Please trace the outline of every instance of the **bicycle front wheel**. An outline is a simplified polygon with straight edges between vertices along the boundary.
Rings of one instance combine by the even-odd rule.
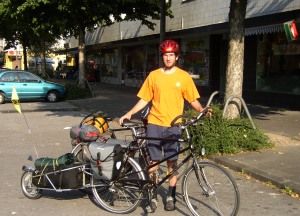
[[[118,180],[113,182],[92,178],[92,189],[96,202],[105,210],[113,213],[122,214],[129,213],[135,210],[140,203],[143,194],[141,189],[139,180],[145,180],[145,176],[140,167],[137,163],[133,158],[128,158],[128,163],[121,172],[126,174],[124,177],[120,177]]]
[[[182,189],[184,198],[190,211],[191,211],[193,215],[221,215],[226,216],[237,215],[240,203],[240,198],[238,188],[234,179],[224,168],[217,164],[207,161],[199,161],[188,170],[183,179]]]

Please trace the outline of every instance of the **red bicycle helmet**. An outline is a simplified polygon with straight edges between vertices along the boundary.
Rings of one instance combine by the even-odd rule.
[[[178,53],[179,51],[179,46],[177,42],[172,40],[165,40],[160,46],[160,52],[161,54],[168,53]]]

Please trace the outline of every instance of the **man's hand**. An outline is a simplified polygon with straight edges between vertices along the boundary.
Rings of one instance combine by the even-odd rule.
[[[208,107],[206,107],[202,109],[201,112],[205,109],[208,108],[206,114],[206,116],[210,118],[212,115],[213,110]]]
[[[122,125],[124,120],[125,119],[129,119],[130,120],[131,119],[131,115],[127,113],[128,114],[123,115],[119,120],[119,124]]]

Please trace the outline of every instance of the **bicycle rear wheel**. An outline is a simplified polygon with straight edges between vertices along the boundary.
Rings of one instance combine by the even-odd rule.
[[[182,189],[184,198],[190,211],[195,215],[225,215],[223,216],[232,215],[237,215],[240,203],[240,198],[238,188],[232,176],[223,168],[217,164],[207,161],[199,161],[196,165],[191,167],[184,176],[183,181]],[[199,187],[194,187],[197,185]]]
[[[135,210],[140,203],[143,194],[138,181],[136,180],[145,180],[145,176],[140,167],[137,163],[133,158],[128,158],[128,164],[122,169],[127,169],[120,171],[126,173],[126,177],[120,178],[114,182],[108,181],[92,178],[92,189],[96,202],[105,210],[113,213],[122,214],[129,213]]]

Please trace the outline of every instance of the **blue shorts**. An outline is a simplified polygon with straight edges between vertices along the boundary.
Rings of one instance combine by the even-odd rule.
[[[162,160],[163,157],[162,152],[164,152],[164,157],[166,157],[170,156],[175,153],[177,153],[180,149],[180,143],[178,142],[174,142],[155,140],[148,140],[148,147],[150,155],[152,160]],[[169,138],[177,138],[177,139],[181,137],[181,133],[179,127],[165,127],[152,124],[148,124],[147,129],[147,135],[148,137]],[[169,161],[174,161],[178,160],[178,155],[169,159]]]

